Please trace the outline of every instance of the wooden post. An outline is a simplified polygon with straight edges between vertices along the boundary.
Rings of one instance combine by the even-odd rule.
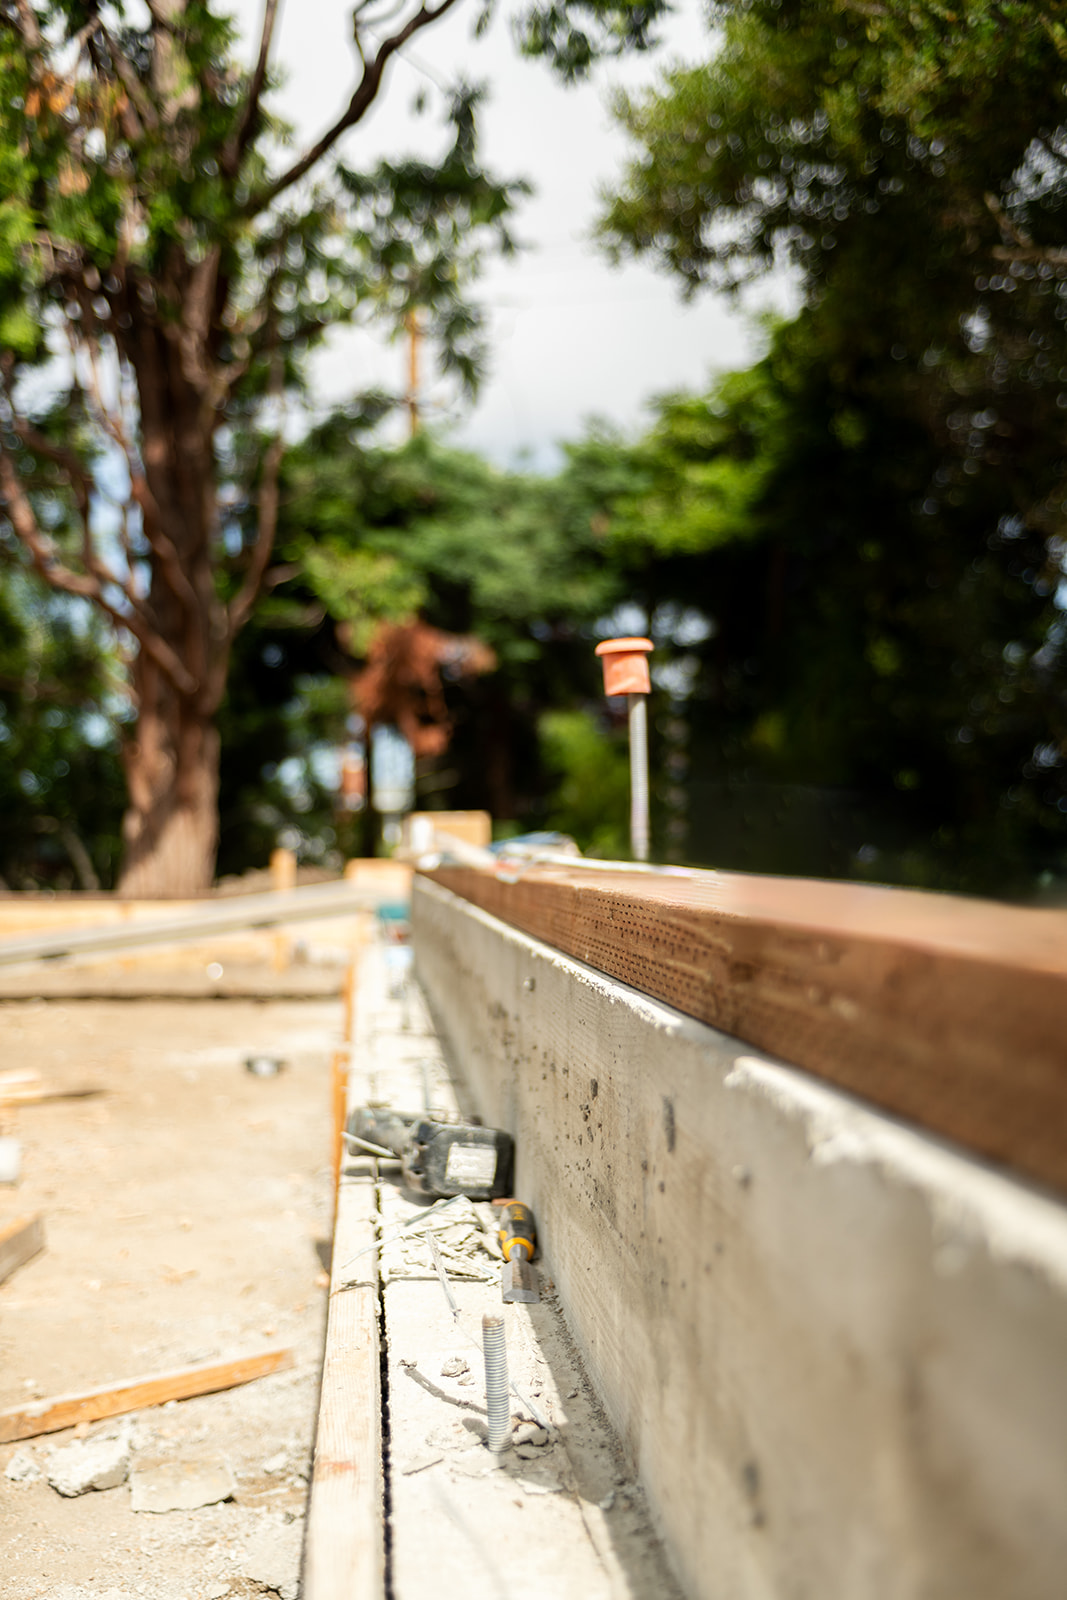
[[[272,851],[270,859],[271,890],[281,892],[295,888],[297,864],[293,851],[279,847]]]
[[[276,892],[295,890],[297,862],[293,851],[279,847],[272,851],[270,859],[271,888]],[[291,943],[288,933],[278,931],[273,938],[273,951],[272,966],[275,973],[288,969],[291,953]]]

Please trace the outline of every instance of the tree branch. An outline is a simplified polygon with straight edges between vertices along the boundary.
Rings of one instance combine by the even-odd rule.
[[[285,447],[284,440],[279,433],[271,442],[266,452],[258,498],[258,518],[257,535],[248,571],[240,590],[231,602],[228,611],[228,624],[230,639],[234,637],[247,620],[260,590],[273,547],[276,532],[279,500],[278,478]]]
[[[69,824],[61,819],[49,816],[39,816],[32,819],[31,827],[40,832],[57,834],[67,851],[82,889],[92,891],[100,890],[100,883],[84,843]]]
[[[127,630],[167,676],[178,692],[187,695],[195,694],[199,685],[169,645],[135,612],[124,612],[106,597],[100,578],[94,573],[79,574],[59,562],[39,526],[31,504],[7,450],[0,443],[0,494],[13,530],[27,551],[38,574],[55,590],[92,601],[118,626]],[[130,598],[124,586],[117,584],[121,592]]]
[[[106,36],[103,25],[97,17],[90,28],[84,30],[89,60],[99,79],[111,86],[114,80],[105,57],[103,46]],[[124,138],[132,144],[141,140],[144,130],[129,93],[119,110],[119,119]],[[115,66],[112,52],[111,70]]]
[[[347,108],[327,132],[284,173],[265,189],[250,199],[247,210],[250,215],[258,214],[315,166],[345,132],[359,122],[373,104],[379,90],[384,70],[389,60],[415,34],[438,20],[452,8],[457,0],[442,0],[436,7],[423,6],[397,33],[384,41],[372,61],[368,64]]]
[[[280,0],[265,0],[258,55],[240,117],[231,138],[225,146],[221,160],[222,171],[232,178],[239,171],[241,159],[257,130],[260,104],[266,78],[273,35]]]
[[[17,0],[17,7],[21,32],[29,48],[39,50],[42,46],[42,37],[34,10],[27,0]]]
[[[28,448],[59,466],[66,472],[74,494],[79,514],[83,521],[87,521],[89,516],[91,491],[89,477],[73,452],[49,439],[23,418],[14,415],[12,425],[16,434]]]
[[[167,34],[171,37],[175,37],[177,32],[174,24],[171,20],[161,9],[155,0],[145,0],[145,4],[153,23],[154,27]]]
[[[159,120],[155,110],[130,62],[117,45],[103,23],[98,23],[98,30],[105,41],[113,70],[121,82],[141,121],[151,132],[159,129]],[[140,130],[134,136],[139,136]]]
[[[1054,246],[1043,246],[1036,244],[1029,233],[1011,220],[996,195],[989,193],[984,196],[986,206],[998,225],[1004,244],[993,247],[991,253],[995,259],[1005,261],[1021,261],[1059,266],[1067,264],[1067,248]]]

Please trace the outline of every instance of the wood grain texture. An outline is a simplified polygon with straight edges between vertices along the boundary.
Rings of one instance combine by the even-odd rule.
[[[7,1279],[16,1269],[44,1249],[45,1243],[43,1218],[39,1215],[29,1217],[20,1217],[0,1226],[0,1283]]]
[[[381,1600],[385,1592],[385,1558],[379,1346],[379,1312],[376,1253],[372,1251],[351,1259],[374,1239],[375,1191],[371,1178],[343,1176],[338,1187],[329,1311],[306,1534],[301,1595],[307,1600]]]
[[[203,1363],[76,1393],[42,1400],[0,1412],[0,1443],[12,1442],[165,1403],[228,1389],[293,1366],[293,1352],[289,1349],[274,1349],[226,1361]]]
[[[343,1136],[346,1112],[349,1050],[341,1050],[333,1052],[331,1068],[332,1148],[331,1152],[333,1184],[335,1203],[339,1184],[344,1145]]]
[[[665,876],[530,868],[513,881],[473,868],[443,867],[426,875],[479,907],[580,961],[1046,1186],[1067,1193],[1067,914],[865,886],[711,873]]]

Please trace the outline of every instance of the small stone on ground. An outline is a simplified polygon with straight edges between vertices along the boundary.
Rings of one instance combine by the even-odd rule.
[[[222,1462],[186,1461],[136,1469],[131,1478],[131,1509],[136,1512],[161,1513],[196,1509],[232,1498],[236,1486],[229,1466]]]
[[[12,1482],[27,1482],[37,1480],[41,1475],[41,1471],[34,1458],[31,1451],[27,1449],[20,1449],[12,1457],[5,1470],[5,1477]]]
[[[65,1497],[75,1497],[94,1490],[106,1490],[124,1484],[129,1473],[130,1453],[128,1437],[123,1433],[118,1436],[77,1440],[52,1452],[48,1465],[48,1481],[52,1488]]]

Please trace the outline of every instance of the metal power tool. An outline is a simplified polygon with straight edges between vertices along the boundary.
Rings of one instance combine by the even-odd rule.
[[[509,1199],[502,1203],[498,1233],[498,1237],[504,1258],[501,1281],[503,1302],[508,1303],[522,1302],[535,1304],[540,1298],[535,1276],[530,1263],[536,1249],[536,1235],[533,1215],[529,1207],[517,1200]]]
[[[411,1188],[428,1195],[447,1197],[463,1195],[473,1200],[488,1200],[507,1194],[511,1184],[514,1142],[506,1131],[460,1122],[451,1122],[421,1113],[401,1113],[384,1107],[364,1106],[350,1113],[346,1130],[351,1142],[400,1160],[405,1181]]]

